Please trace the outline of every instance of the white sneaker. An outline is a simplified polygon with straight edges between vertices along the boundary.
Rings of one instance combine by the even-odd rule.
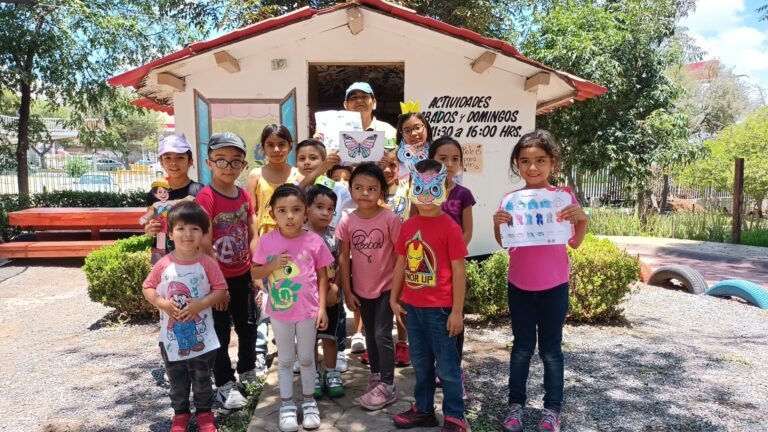
[[[361,333],[355,333],[351,338],[351,353],[360,353],[365,351],[366,349],[365,336]]]
[[[345,353],[343,352],[338,352],[336,362],[336,370],[342,373],[344,373],[348,371],[348,366],[347,357]]]
[[[300,374],[301,369],[300,368],[300,364],[298,360],[296,360],[293,366],[293,373],[296,374]]]
[[[293,403],[289,403],[291,404],[281,405],[279,412],[279,429],[283,432],[294,432],[298,431],[299,427],[297,421],[297,406]]]
[[[217,400],[226,410],[231,410],[243,408],[247,403],[247,399],[241,394],[237,387],[237,385],[233,380],[217,388],[216,395]]]
[[[255,367],[254,371],[256,376],[263,376],[267,374],[268,370],[266,359],[266,355],[263,353],[257,353],[255,359]]]
[[[315,429],[320,427],[321,423],[319,410],[316,401],[312,400],[313,401],[306,401],[302,403],[303,419],[302,425],[304,429]]]

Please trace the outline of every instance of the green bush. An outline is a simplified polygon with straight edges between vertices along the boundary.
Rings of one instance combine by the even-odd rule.
[[[482,261],[472,260],[467,260],[466,265],[467,295],[465,301],[465,308],[468,313],[475,313],[490,317],[496,316],[508,312],[507,297],[507,279],[509,267],[509,257],[506,250],[501,250]]]
[[[80,178],[82,175],[91,170],[91,166],[87,160],[83,158],[68,158],[63,168],[66,173],[70,176],[74,178]]]
[[[613,320],[621,317],[623,312],[620,303],[630,291],[630,283],[639,280],[639,261],[637,257],[631,256],[607,239],[599,239],[587,234],[581,246],[577,249],[567,248],[571,265],[569,311],[569,318],[574,321],[591,322]]]
[[[91,300],[114,308],[120,315],[128,317],[141,317],[153,315],[156,311],[144,298],[142,292],[142,284],[151,269],[149,251],[154,242],[153,238],[141,235],[118,241],[112,245],[103,247],[94,251],[87,256],[83,267],[88,283],[88,295]]]
[[[119,193],[80,191],[52,191],[32,195],[6,194],[0,194],[0,234],[4,240],[8,240],[22,231],[8,225],[8,213],[34,207],[74,207],[79,208],[102,207],[141,207],[146,205],[146,192],[139,191]]]
[[[629,292],[631,283],[639,279],[639,263],[637,258],[629,255],[607,239],[599,239],[588,234],[581,246],[576,250],[567,248],[571,264],[570,285],[570,303],[569,320],[587,322],[607,321],[620,318],[623,311],[620,307],[620,303]],[[502,249],[483,261],[467,261],[467,282],[469,287],[465,304],[467,312],[492,317],[508,312],[507,285],[509,258],[507,251]]]

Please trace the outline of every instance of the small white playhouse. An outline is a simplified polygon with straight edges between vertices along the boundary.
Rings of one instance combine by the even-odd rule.
[[[429,117],[434,136],[452,135],[464,146],[465,170],[462,182],[476,195],[474,233],[470,248],[471,255],[488,254],[499,248],[493,238],[491,217],[504,193],[514,187],[509,175],[509,156],[519,137],[535,127],[535,115],[605,93],[603,87],[528,59],[507,42],[487,38],[380,0],[356,0],[320,10],[305,8],[228,33],[211,40],[194,43],[172,54],[112,78],[109,84],[135,88],[142,97],[135,104],[175,115],[176,132],[185,134],[196,146],[197,178],[205,184],[211,175],[199,160],[205,157],[207,140],[211,133],[229,130],[244,136],[249,148],[249,161],[256,162],[261,156],[256,148],[262,127],[270,123],[286,124],[297,142],[312,136],[315,111],[341,109],[346,87],[357,80],[371,83],[378,103],[374,116],[395,125],[400,100],[417,100]]]

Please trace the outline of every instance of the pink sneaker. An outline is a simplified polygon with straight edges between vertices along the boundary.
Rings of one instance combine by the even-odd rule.
[[[396,401],[396,396],[394,390],[395,389],[389,390],[387,385],[381,382],[372,389],[372,390],[363,395],[360,399],[360,404],[365,408],[372,411],[382,409],[383,407],[393,403]]]
[[[380,375],[379,373],[372,373],[370,377],[368,383],[368,384],[364,393],[368,393],[369,392],[381,382]]]

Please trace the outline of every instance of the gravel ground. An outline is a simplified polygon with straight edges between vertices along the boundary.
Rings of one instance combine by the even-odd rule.
[[[626,304],[626,322],[615,326],[566,326],[564,340],[566,364],[565,385],[564,429],[572,431],[768,431],[768,328],[768,312],[741,303],[642,285],[635,288]],[[470,397],[468,408],[475,418],[473,430],[497,430],[505,414],[508,372],[508,349],[504,346],[512,333],[504,323],[493,329],[473,329],[467,332],[471,351],[469,365],[467,369]],[[538,423],[543,395],[541,361],[534,355],[528,386],[529,400],[524,419],[531,429]]]
[[[626,305],[627,322],[616,326],[567,326],[565,338],[566,364],[566,403],[563,429],[574,431],[701,431],[768,430],[768,329],[768,312],[744,304],[643,286],[636,288]],[[162,379],[162,365],[156,344],[157,324],[116,324],[109,320],[110,310],[87,299],[85,278],[77,262],[19,261],[0,267],[0,363],[6,378],[0,397],[0,431],[167,431],[172,413]],[[509,330],[506,322],[468,329],[466,364],[469,391],[468,408],[474,431],[496,430],[505,412]],[[534,356],[529,384],[529,406],[525,420],[531,427],[537,423],[542,398],[540,361]]]

